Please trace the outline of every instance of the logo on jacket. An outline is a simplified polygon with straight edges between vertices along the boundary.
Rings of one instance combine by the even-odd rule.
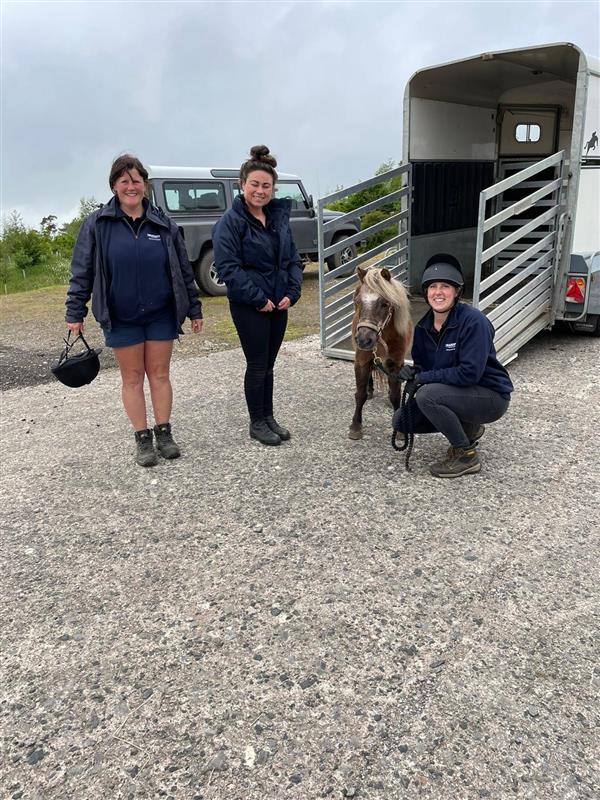
[[[456,342],[449,342],[445,344],[445,347],[446,351],[454,351],[456,348]]]
[[[147,233],[147,238],[153,241],[160,241],[161,239],[160,235],[156,234]]]

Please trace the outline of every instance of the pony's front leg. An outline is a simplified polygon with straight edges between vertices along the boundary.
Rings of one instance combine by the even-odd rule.
[[[388,384],[389,388],[388,393],[389,400],[395,412],[400,407],[402,384],[401,382],[390,377],[388,377]],[[391,372],[396,372],[398,369],[398,364],[388,360],[386,363],[386,368]]]
[[[370,356],[367,362],[361,362],[357,353],[355,360],[354,368],[355,372],[356,391],[355,396],[355,410],[349,431],[349,438],[357,440],[362,438],[362,410],[367,398],[367,389],[372,369],[373,356]]]

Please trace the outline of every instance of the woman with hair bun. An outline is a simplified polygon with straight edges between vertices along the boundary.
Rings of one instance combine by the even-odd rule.
[[[216,269],[221,280],[226,284],[231,313],[247,363],[244,382],[245,397],[250,417],[250,437],[266,445],[278,445],[291,438],[290,432],[276,421],[273,414],[274,365],[287,327],[288,309],[300,299],[303,265],[292,238],[289,224],[291,200],[273,198],[277,175],[277,162],[265,145],[252,146],[249,159],[240,167],[240,183],[241,195],[235,198],[232,208],[226,212],[212,230]]]

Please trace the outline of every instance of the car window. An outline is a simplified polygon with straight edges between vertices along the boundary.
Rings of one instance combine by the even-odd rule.
[[[224,186],[221,182],[165,182],[163,188],[168,212],[188,212],[195,213],[224,211],[226,207]]]
[[[276,197],[279,199],[289,198],[292,202],[292,209],[304,209],[308,208],[305,198],[300,186],[297,182],[278,182],[276,186]]]

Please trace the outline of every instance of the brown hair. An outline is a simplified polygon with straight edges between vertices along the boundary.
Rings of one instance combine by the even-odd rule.
[[[109,184],[112,191],[116,182],[123,174],[135,168],[143,179],[147,190],[148,186],[148,173],[138,158],[130,154],[126,153],[117,157],[112,164],[109,177]]]
[[[250,158],[241,165],[240,172],[240,183],[245,182],[251,172],[258,170],[264,171],[268,173],[272,176],[274,185],[277,182],[278,176],[276,171],[277,161],[275,157],[271,155],[268,147],[264,145],[258,145],[252,147],[250,151]]]

